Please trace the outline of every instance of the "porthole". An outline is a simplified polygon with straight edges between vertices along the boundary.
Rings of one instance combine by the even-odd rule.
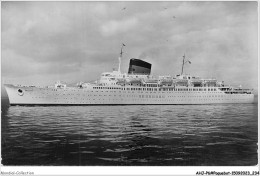
[[[18,95],[23,96],[24,93],[22,89],[18,89]]]

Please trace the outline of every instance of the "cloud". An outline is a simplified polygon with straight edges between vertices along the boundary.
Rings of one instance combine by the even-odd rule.
[[[134,17],[131,18],[127,19],[125,19],[120,21],[116,20],[112,20],[108,22],[107,22],[101,26],[101,29],[100,29],[103,36],[109,36],[116,35],[120,33],[132,32],[130,31],[135,28],[138,24],[138,19]]]
[[[126,44],[122,61],[122,70],[127,71],[130,58],[140,58],[152,63],[152,74],[157,75],[169,74],[174,75],[180,72],[182,54],[186,54],[193,64],[185,66],[185,72],[203,77],[216,76],[221,80],[226,80],[231,83],[241,82],[242,85],[247,85],[257,88],[257,73],[258,43],[257,38],[258,32],[257,3],[253,2],[2,2],[2,78],[6,80],[21,81],[29,80],[36,83],[40,80],[47,83],[57,78],[71,82],[78,80],[95,80],[103,72],[117,68],[118,57],[122,43]]]

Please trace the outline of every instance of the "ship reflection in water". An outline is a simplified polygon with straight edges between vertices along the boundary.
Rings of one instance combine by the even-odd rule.
[[[127,166],[134,165],[139,166],[143,165],[150,166],[160,165],[179,166],[228,166],[233,165],[240,166],[249,166],[257,164],[257,125],[258,121],[257,114],[257,104],[226,104],[204,105],[184,105],[126,106],[53,106],[48,107],[40,106],[31,107],[21,106],[14,106],[10,107],[2,99],[2,162],[5,166],[12,165],[44,165],[63,166],[74,165],[89,166],[93,165],[106,166],[110,166],[123,165]]]

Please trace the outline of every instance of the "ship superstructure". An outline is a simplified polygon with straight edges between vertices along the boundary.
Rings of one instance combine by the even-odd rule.
[[[5,85],[11,105],[105,105],[119,105],[142,104],[203,104],[226,103],[254,103],[254,94],[252,93],[253,89],[243,89],[240,87],[237,88],[229,86],[225,86],[223,81],[220,82],[215,79],[205,79],[195,76],[183,74],[183,71],[185,63],[190,63],[190,60],[185,60],[185,56],[183,56],[182,72],[178,75],[172,76],[155,76],[151,75],[151,70],[152,64],[139,59],[131,58],[129,65],[128,73],[121,73],[120,68],[124,45],[123,43],[119,58],[119,65],[117,71],[107,72],[102,73],[99,79],[94,83],[89,83],[81,82],[74,86],[68,86],[59,81],[53,86],[42,87],[14,85],[8,84]]]

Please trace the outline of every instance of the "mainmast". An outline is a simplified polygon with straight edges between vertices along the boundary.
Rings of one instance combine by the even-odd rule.
[[[191,62],[189,60],[185,61],[185,55],[184,53],[183,59],[182,68],[181,75],[183,75],[184,64],[188,62],[191,64]]]
[[[122,45],[120,55],[118,59],[119,59],[119,61],[118,72],[122,72],[120,70],[121,65],[121,61],[123,52],[123,47],[126,45],[122,43]]]

